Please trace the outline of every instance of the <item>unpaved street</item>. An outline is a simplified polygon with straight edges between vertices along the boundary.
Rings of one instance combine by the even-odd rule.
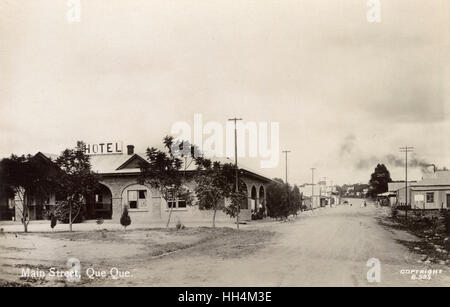
[[[395,240],[415,241],[415,237],[404,232],[383,227],[375,220],[386,212],[373,207],[361,208],[355,204],[351,206],[343,206],[323,209],[300,217],[294,222],[261,224],[256,226],[274,230],[277,234],[269,245],[250,255],[240,258],[223,259],[203,255],[199,252],[186,250],[152,262],[142,263],[142,267],[134,272],[134,277],[126,282],[134,285],[141,284],[152,286],[303,286],[367,286],[371,285],[392,286],[410,285],[431,286],[439,285],[450,286],[449,266],[432,264],[425,265],[417,262],[421,256],[411,252]],[[368,284],[366,274],[369,269],[365,264],[369,258],[378,258],[381,263],[381,282],[377,284]],[[406,269],[427,269],[443,269],[441,273],[429,280],[411,280],[411,275],[401,275],[400,271]],[[114,285],[118,281],[112,281],[107,284]]]
[[[345,205],[302,213],[295,219],[285,222],[266,220],[243,225],[240,232],[227,228],[216,229],[192,227],[182,231],[159,229],[120,231],[108,231],[61,233],[4,234],[0,239],[0,278],[12,282],[26,282],[30,285],[38,286],[53,285],[58,286],[66,284],[60,281],[54,282],[18,279],[19,270],[24,267],[47,269],[52,266],[63,266],[69,257],[79,257],[84,270],[87,266],[103,271],[115,266],[122,271],[128,271],[132,274],[118,279],[105,278],[87,279],[84,275],[81,283],[67,285],[96,286],[378,286],[437,286],[450,286],[449,265],[417,262],[424,256],[418,251],[412,252],[399,241],[416,241],[415,236],[379,223],[379,219],[384,220],[388,210],[371,206],[362,209],[354,199],[352,207]],[[381,264],[381,283],[368,283],[366,275],[369,268],[366,264],[369,258],[378,258]],[[431,280],[411,280],[411,275],[399,274],[403,270],[418,270],[422,269],[443,270],[438,274],[432,276]]]

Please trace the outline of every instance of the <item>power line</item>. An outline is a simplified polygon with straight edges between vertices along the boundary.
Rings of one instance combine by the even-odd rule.
[[[287,180],[287,154],[291,152],[290,150],[284,150],[283,149],[282,154],[283,152],[286,158],[286,183],[288,183]]]
[[[314,174],[315,168],[311,168],[312,174],[312,180],[311,184],[312,188],[311,199],[311,209],[313,209],[314,189]]]
[[[414,151],[414,147],[406,146],[399,148],[399,152],[405,153],[405,200],[406,212],[405,217],[407,217],[408,198],[408,153],[409,153]]]
[[[239,182],[238,175],[238,164],[237,145],[237,121],[241,121],[243,119],[239,118],[235,118],[237,117],[231,119],[227,119],[230,121],[234,121],[234,125],[235,149],[235,181],[236,179],[235,185],[236,193],[240,192],[239,191],[239,185],[238,180]],[[237,209],[236,219],[237,223],[237,229],[239,229],[239,220],[240,204],[238,204]]]

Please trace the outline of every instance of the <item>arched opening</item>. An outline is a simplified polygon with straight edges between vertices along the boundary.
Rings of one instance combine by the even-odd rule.
[[[254,213],[256,211],[257,207],[257,191],[255,186],[252,186],[250,200],[251,205],[251,209]]]
[[[111,219],[113,211],[112,210],[112,194],[109,188],[102,184],[101,183],[97,190],[91,195],[87,199],[87,204],[86,208],[87,210],[86,219],[97,219],[101,218],[106,219]]]
[[[259,202],[258,206],[259,210],[264,209],[265,209],[265,195],[264,186],[260,186],[259,193]]]
[[[122,208],[127,207],[131,211],[148,211],[151,204],[152,195],[150,190],[147,186],[139,184],[133,184],[126,187],[122,192]]]
[[[246,210],[247,208],[248,210],[248,197],[244,197],[241,202],[240,209]],[[243,194],[248,195],[248,191],[247,186],[243,181],[240,181],[240,192],[241,190]]]

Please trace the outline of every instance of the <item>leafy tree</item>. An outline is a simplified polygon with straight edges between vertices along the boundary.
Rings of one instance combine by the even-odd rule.
[[[302,208],[302,196],[299,189],[297,185],[294,185],[294,186],[290,192],[291,193],[290,200],[290,214],[297,215],[298,213]]]
[[[64,221],[68,220],[70,231],[72,231],[72,225],[79,215],[85,206],[85,198],[95,192],[99,185],[99,176],[91,171],[90,157],[84,153],[84,142],[77,142],[76,148],[64,150],[58,158],[57,157],[56,163],[62,171],[62,173],[57,179],[58,194],[64,196],[64,200],[56,202],[56,208],[55,212],[60,220]]]
[[[13,155],[9,158],[5,158],[0,161],[0,189],[5,192],[9,198],[17,197],[21,205],[14,203],[15,207],[22,215],[21,221],[24,227],[24,232],[28,232],[28,227],[30,219],[29,207],[33,197],[37,203],[41,201],[49,196],[55,188],[55,180],[58,174],[53,164],[46,161],[37,156],[19,156]]]
[[[388,191],[388,183],[392,181],[391,176],[390,178],[390,173],[387,168],[384,164],[377,164],[376,169],[375,167],[374,173],[371,174],[371,177],[369,183],[369,190],[368,194],[373,198],[375,198],[378,194],[383,193]]]
[[[247,195],[245,186],[243,182],[239,181],[240,186],[238,191],[236,191],[235,186],[234,186],[232,191],[229,197],[230,202],[229,205],[224,207],[224,212],[232,218],[237,218],[237,228],[239,228],[239,214],[241,205],[245,200],[246,202],[248,197]]]
[[[211,160],[200,157],[196,159],[197,169],[195,180],[197,184],[195,190],[198,206],[199,204],[199,209],[210,209],[214,210],[213,214],[212,227],[215,227],[215,223],[216,213],[218,209],[222,209],[226,211],[224,204],[224,199],[231,197],[233,190],[233,186],[235,182],[235,169],[234,165],[230,163],[222,164],[219,162],[211,162]],[[234,209],[229,212],[234,216]]]
[[[148,148],[146,152],[148,163],[141,163],[141,174],[139,180],[141,184],[147,183],[153,188],[159,190],[161,196],[166,202],[177,199],[184,199],[187,205],[192,205],[192,196],[190,191],[182,185],[186,178],[186,174],[182,170],[183,163],[182,161],[182,157],[179,152],[172,136],[166,136],[163,141],[165,151],[154,148]],[[169,227],[170,222],[173,209],[171,205],[166,227]]]
[[[131,223],[131,219],[129,215],[128,208],[129,207],[125,206],[121,216],[120,221],[121,224],[124,228],[126,231],[126,227],[130,225]]]

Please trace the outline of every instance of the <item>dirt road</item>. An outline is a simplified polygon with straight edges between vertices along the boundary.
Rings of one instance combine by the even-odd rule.
[[[241,258],[223,259],[203,255],[198,251],[185,251],[147,263],[143,262],[141,268],[133,271],[133,278],[123,282],[132,285],[167,286],[377,286],[450,286],[449,266],[445,265],[417,263],[421,255],[412,253],[396,240],[417,240],[413,235],[381,226],[375,219],[384,212],[373,207],[361,208],[355,204],[351,206],[343,206],[335,208],[326,208],[298,218],[295,222],[277,223],[269,223],[257,226],[275,231],[277,234],[269,245],[250,255]],[[369,258],[376,258],[380,260],[381,268],[381,283],[371,283],[367,282],[367,272],[370,268],[366,264]],[[431,280],[412,280],[409,274],[400,274],[401,270],[437,269],[443,271],[435,275],[431,276]],[[110,281],[111,286],[118,283]]]

